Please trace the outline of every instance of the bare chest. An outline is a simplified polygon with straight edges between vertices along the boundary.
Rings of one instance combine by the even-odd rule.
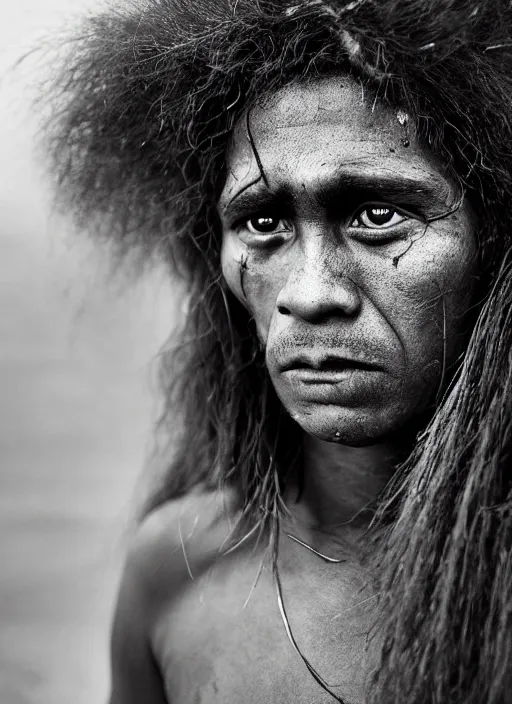
[[[364,704],[366,680],[371,669],[371,657],[367,646],[370,611],[360,603],[365,601],[365,594],[352,591],[348,597],[343,578],[322,580],[320,575],[282,573],[280,596],[270,566],[265,566],[255,586],[254,582],[259,565],[249,560],[231,571],[213,570],[191,585],[162,617],[155,632],[155,647],[170,704],[241,704],[322,704],[338,700],[350,704]],[[308,668],[308,664],[326,684],[331,694],[322,687]]]

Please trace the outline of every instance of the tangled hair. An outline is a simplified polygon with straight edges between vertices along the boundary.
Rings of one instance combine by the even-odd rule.
[[[88,19],[74,40],[60,76],[48,142],[61,201],[101,237],[113,243],[119,257],[135,252],[144,261],[156,256],[186,282],[189,304],[180,344],[161,356],[167,403],[161,426],[174,429],[169,469],[147,504],[147,511],[198,486],[230,485],[238,491],[244,516],[253,526],[275,515],[287,470],[302,460],[289,449],[300,446],[300,431],[283,412],[270,384],[251,319],[226,288],[220,270],[220,231],[215,206],[225,178],[226,154],[235,123],[264,95],[292,82],[336,74],[348,74],[372,91],[376,101],[406,110],[422,142],[464,188],[478,220],[480,271],[475,324],[464,359],[407,461],[400,468],[380,502],[379,561],[380,628],[383,634],[382,662],[368,701],[383,704],[504,704],[512,701],[512,581],[511,340],[512,266],[510,255],[512,224],[512,10],[508,0],[151,0],[123,5]]]

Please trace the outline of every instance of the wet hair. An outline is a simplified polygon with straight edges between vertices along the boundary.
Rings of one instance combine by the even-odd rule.
[[[226,287],[220,269],[220,230],[215,206],[226,176],[226,158],[234,126],[261,97],[288,84],[342,73],[358,81],[380,102],[406,112],[420,139],[467,194],[478,222],[479,273],[473,330],[465,354],[408,459],[399,468],[377,507],[380,519],[378,581],[382,662],[368,698],[370,702],[497,704],[512,702],[512,405],[511,324],[512,282],[510,253],[512,226],[512,9],[506,0],[152,0],[120,4],[88,19],[74,39],[53,91],[56,106],[48,130],[48,144],[61,202],[75,213],[77,222],[112,244],[119,259],[135,254],[141,264],[157,258],[187,285],[187,310],[179,344],[162,352],[161,375],[167,403],[161,424],[171,438],[168,468],[146,505],[146,512],[197,487],[233,486],[240,498],[242,514],[249,525],[263,525],[280,512],[280,496],[289,468],[300,466],[300,431],[283,410],[270,384],[252,320]]]

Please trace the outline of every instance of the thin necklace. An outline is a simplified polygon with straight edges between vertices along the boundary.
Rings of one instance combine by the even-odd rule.
[[[319,685],[336,701],[340,704],[347,704],[344,700],[333,691],[327,682],[317,671],[301,651],[296,641],[291,628],[284,603],[282,585],[278,567],[278,547],[280,530],[279,523],[279,518],[276,518],[277,524],[276,529],[273,562],[273,575],[276,587],[278,606],[288,639],[312,676]],[[339,560],[324,555],[289,533],[284,534],[290,538],[328,562],[335,563],[346,562],[343,559]]]
[[[336,558],[332,558],[318,551],[314,548],[300,539],[293,535],[288,533],[284,534],[289,538],[318,556],[326,562],[334,564],[339,564],[347,561],[343,558],[338,559]]]

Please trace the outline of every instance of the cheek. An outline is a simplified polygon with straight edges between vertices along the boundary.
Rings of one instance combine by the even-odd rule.
[[[248,311],[255,321],[258,334],[263,343],[266,343],[271,322],[275,309],[275,305],[279,292],[285,281],[283,274],[286,269],[282,267],[282,262],[265,259],[254,252],[249,252],[244,244],[233,238],[226,238],[223,244],[221,255],[221,265],[224,278],[231,291]]]
[[[476,270],[476,248],[475,239],[469,230],[451,230],[448,235],[441,230],[429,238],[414,243],[409,253],[398,264],[394,272],[394,284],[389,283],[391,305],[395,311],[393,317],[410,354],[423,361],[448,355],[448,363],[458,353],[465,321],[465,316],[471,304]]]
[[[245,305],[245,299],[243,291],[243,269],[245,265],[245,259],[246,257],[245,248],[238,246],[230,239],[224,238],[221,251],[221,266],[223,277],[232,293],[236,296],[241,303]]]

